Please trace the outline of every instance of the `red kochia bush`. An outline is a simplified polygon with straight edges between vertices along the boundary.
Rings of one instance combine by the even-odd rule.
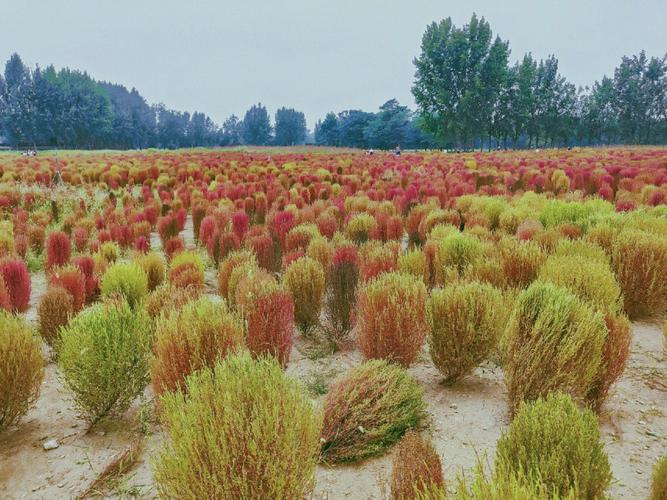
[[[56,266],[62,266],[69,262],[70,254],[70,240],[66,233],[58,231],[50,233],[47,239],[47,268],[50,269]]]
[[[72,297],[73,301],[72,305],[75,313],[81,310],[85,304],[86,294],[86,281],[83,273],[77,266],[67,266],[60,268],[56,268],[50,276],[49,283],[52,286],[59,286],[65,289]]]
[[[95,263],[93,258],[89,255],[82,255],[74,258],[72,262],[83,274],[85,278],[86,303],[92,302],[99,294],[99,278],[94,274],[95,268]]]
[[[15,312],[25,312],[29,307],[31,288],[30,274],[24,261],[20,259],[12,258],[8,258],[0,262],[0,271],[10,297],[11,310]]]
[[[367,359],[385,359],[407,367],[414,361],[422,346],[428,330],[426,306],[427,290],[422,280],[412,275],[393,272],[382,274],[361,287],[358,294],[358,332],[357,341],[362,352]]]
[[[216,222],[214,216],[207,216],[203,218],[199,227],[198,240],[200,244],[206,245],[211,237],[216,231]]]
[[[247,325],[247,346],[251,353],[255,356],[267,353],[275,357],[284,368],[288,363],[292,345],[294,326],[294,305],[291,295],[284,290],[268,287],[269,289],[259,294],[256,298],[246,317]]]

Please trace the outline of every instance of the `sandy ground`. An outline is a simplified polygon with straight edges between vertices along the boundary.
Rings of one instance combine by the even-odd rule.
[[[86,491],[100,473],[115,457],[133,443],[141,441],[142,451],[136,465],[120,479],[110,482],[93,494],[109,498],[153,498],[157,496],[151,474],[151,459],[160,449],[163,435],[153,415],[150,388],[121,419],[100,422],[91,432],[86,432],[87,423],[77,416],[69,394],[60,381],[55,364],[48,362],[39,400],[18,425],[0,433],[0,498],[9,499],[33,498],[76,498]],[[631,355],[628,368],[608,400],[601,416],[601,431],[611,463],[614,479],[609,492],[612,498],[647,498],[652,467],[656,459],[667,452],[667,364],[661,328],[653,324],[635,324]],[[446,480],[453,485],[460,470],[469,473],[480,456],[493,457],[497,440],[508,423],[502,371],[488,363],[452,387],[441,384],[442,379],[425,352],[409,372],[423,386],[430,416],[426,431],[430,435],[442,459]],[[383,498],[391,471],[391,453],[354,466],[318,467],[313,498],[324,499],[350,498],[361,499]],[[352,349],[323,357],[311,344],[297,336],[288,369],[289,374],[303,380],[307,387],[325,389],[339,374],[362,361],[359,352]],[[44,275],[37,274],[33,279],[33,307],[43,292],[45,284]],[[49,451],[43,450],[43,443],[56,438],[60,447]],[[207,289],[215,288],[215,273],[207,273]],[[33,309],[26,314],[31,321],[35,319]]]

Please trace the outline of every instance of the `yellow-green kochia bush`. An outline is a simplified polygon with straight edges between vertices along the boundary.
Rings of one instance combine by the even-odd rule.
[[[652,479],[651,492],[650,500],[664,500],[667,496],[667,454],[661,457],[656,463],[654,467]]]
[[[407,367],[415,360],[424,342],[428,329],[426,306],[427,294],[426,287],[421,279],[409,274],[393,272],[383,274],[359,287],[357,303],[357,342],[365,358],[370,359],[385,359]]]
[[[150,348],[152,326],[146,311],[140,307],[133,309],[122,298],[93,305],[71,320],[67,328],[61,329],[61,338],[57,346],[58,364],[66,386],[72,391],[76,405],[92,424],[109,415],[122,414],[144,389],[149,379],[148,357]]]
[[[429,338],[430,354],[434,364],[447,380],[452,381],[470,372],[481,362],[487,358],[495,347],[502,332],[503,320],[501,313],[504,305],[501,293],[490,285],[477,282],[449,286],[443,289],[433,290],[429,303],[429,314],[430,334]]]
[[[412,379],[405,369],[383,360],[371,360],[351,369],[337,381],[326,396],[324,404],[324,422],[321,439],[321,458],[325,463],[350,462],[381,454],[400,439],[407,430],[417,427],[425,416],[425,404],[423,400],[423,392],[418,383]]]
[[[664,311],[667,299],[667,237],[636,230],[629,229],[622,231],[613,239],[611,249],[611,264],[623,292],[625,311],[631,319],[647,318]]]
[[[212,367],[215,362],[243,344],[244,326],[242,318],[237,313],[229,311],[224,301],[214,301],[205,295],[160,318],[156,325],[153,347],[154,355],[151,359],[151,378],[155,392],[159,395],[166,391],[185,389],[185,379],[187,375],[204,367]]]
[[[325,291],[325,276],[321,265],[315,260],[309,257],[302,257],[290,264],[285,273],[284,282],[294,301],[294,308],[295,322],[302,332],[306,333],[319,323],[319,316],[322,305],[323,296]]]
[[[495,462],[496,474],[503,476],[514,474],[525,473],[529,479],[540,481],[560,496],[566,496],[576,486],[578,497],[588,499],[603,498],[612,478],[609,462],[600,438],[597,417],[589,410],[579,410],[570,397],[562,393],[552,393],[544,399],[540,398],[532,402],[522,404],[507,431],[498,441]]]
[[[115,263],[107,270],[102,278],[100,288],[103,297],[109,297],[115,295],[120,295],[125,299],[130,307],[134,308],[144,299],[148,292],[148,281],[145,273],[143,269],[139,264],[133,263]]]
[[[601,314],[596,312],[570,292],[551,283],[538,280],[519,294],[505,331],[503,340],[505,381],[507,386],[510,409],[513,414],[522,401],[546,396],[549,392],[559,390],[567,393],[579,400],[585,396],[599,369],[602,358],[602,351],[607,333],[606,327]]]
[[[351,240],[357,244],[360,244],[364,243],[370,239],[377,225],[376,219],[372,216],[366,213],[360,213],[351,217],[345,228],[345,235]]]
[[[39,397],[40,386],[44,376],[44,363],[41,351],[41,344],[38,337],[34,336],[31,330],[22,317],[13,315],[0,309],[0,431],[7,427],[16,423],[21,417],[27,413],[31,404]]]
[[[436,282],[439,284],[444,284],[443,277],[448,269],[454,270],[458,275],[462,276],[466,270],[480,260],[483,254],[483,246],[480,240],[473,236],[459,232],[455,232],[439,241],[436,253]]]
[[[294,499],[307,497],[314,486],[314,474],[318,456],[321,415],[313,406],[298,383],[284,374],[278,362],[272,358],[253,359],[247,351],[239,351],[218,362],[214,367],[197,371],[187,378],[187,395],[181,392],[167,393],[161,398],[161,418],[168,436],[166,446],[154,463],[154,474],[160,496],[164,498],[275,499]]]

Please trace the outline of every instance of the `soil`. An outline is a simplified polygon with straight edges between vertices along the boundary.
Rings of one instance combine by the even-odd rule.
[[[164,436],[152,412],[152,396],[150,387],[122,418],[101,422],[89,432],[87,422],[77,415],[70,396],[62,384],[49,353],[45,351],[46,368],[40,396],[30,411],[17,425],[0,433],[0,498],[11,499],[34,498],[75,498],[84,493],[114,458],[138,440],[143,440],[142,451],[133,467],[121,477],[106,484],[91,495],[109,498],[153,498],[157,496],[151,473],[151,459],[160,449]],[[655,324],[633,324],[634,335],[628,367],[608,399],[600,418],[602,436],[611,463],[614,480],[609,491],[612,498],[648,498],[653,463],[667,452],[667,365],[662,328]],[[490,363],[479,367],[469,376],[448,387],[425,353],[409,371],[423,387],[430,417],[427,429],[442,460],[446,479],[452,486],[461,472],[468,476],[480,457],[492,461],[497,440],[509,422],[502,371]],[[330,499],[344,498],[375,499],[388,497],[392,452],[354,466],[318,467],[313,498]],[[298,335],[288,369],[289,374],[301,379],[314,394],[323,392],[338,374],[361,362],[361,354],[353,348],[327,356]],[[34,308],[45,287],[45,278],[38,273],[33,277],[32,308],[27,314],[28,320],[35,321]],[[56,438],[60,447],[49,451],[44,450],[43,443]],[[215,276],[207,276],[208,289],[214,289]]]

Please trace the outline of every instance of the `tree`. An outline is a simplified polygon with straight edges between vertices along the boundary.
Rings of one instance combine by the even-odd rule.
[[[341,146],[360,148],[365,148],[369,146],[364,132],[367,126],[375,117],[374,113],[370,113],[359,110],[347,110],[339,113],[337,118],[338,130],[338,141]]]
[[[233,114],[224,121],[222,128],[222,145],[227,146],[235,146],[241,144],[242,136],[242,122]]]
[[[339,136],[338,121],[336,115],[332,112],[328,113],[323,121],[318,121],[315,127],[314,137],[316,145],[333,146],[339,146]]]
[[[423,125],[427,131],[451,144],[468,147],[473,145],[475,138],[481,138],[486,134],[497,103],[507,70],[508,44],[497,37],[493,42],[490,26],[483,18],[479,19],[474,13],[469,23],[460,29],[454,26],[450,18],[428,26],[422,40],[421,55],[413,61],[416,67],[415,81],[412,90],[423,120]]]
[[[389,149],[401,144],[405,146],[410,134],[411,114],[408,108],[400,105],[396,99],[391,99],[378,108],[381,109],[368,124],[364,132],[367,144],[371,147],[381,149]]]
[[[245,144],[256,145],[264,145],[268,144],[271,138],[271,128],[269,115],[267,110],[260,102],[256,105],[253,105],[245,114],[242,127],[242,139]]]
[[[275,144],[282,146],[289,146],[303,144],[307,133],[305,115],[291,108],[283,107],[276,111],[275,120]]]

